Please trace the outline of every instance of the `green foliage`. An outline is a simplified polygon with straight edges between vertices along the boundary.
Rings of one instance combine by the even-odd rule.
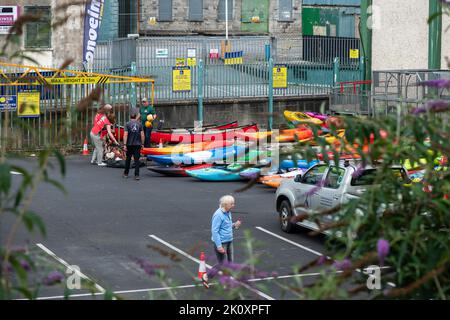
[[[61,176],[65,177],[66,169],[64,157],[58,151],[44,150],[39,153],[37,167],[32,171],[15,164],[15,159],[7,158],[0,163],[0,224],[5,221],[7,214],[14,218],[13,222],[2,240],[3,247],[0,247],[0,299],[8,299],[19,296],[31,299],[37,296],[39,285],[34,273],[38,271],[28,248],[24,247],[19,250],[15,249],[15,235],[22,224],[28,232],[38,231],[42,236],[46,236],[45,224],[39,213],[29,209],[39,184],[43,182],[52,184],[60,190],[65,193],[63,185],[52,178],[48,171],[51,157],[53,154],[58,163]],[[16,180],[12,178],[12,171],[20,173]]]

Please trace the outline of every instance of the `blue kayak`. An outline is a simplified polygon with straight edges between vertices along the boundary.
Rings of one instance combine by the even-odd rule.
[[[253,172],[257,174],[261,170],[258,168],[251,168],[245,169],[241,171],[234,171],[228,170],[224,168],[217,168],[211,167],[213,168],[208,168],[196,170],[191,170],[193,171],[187,170],[186,173],[190,176],[196,178],[203,181],[239,181],[244,179],[240,174],[244,172],[248,173]]]
[[[183,154],[165,155],[148,155],[147,159],[164,165],[181,164],[188,165],[206,163],[220,162],[224,162],[224,160],[229,160],[229,162],[235,162],[234,157],[241,154],[246,151],[244,146],[230,146],[223,148],[218,148],[209,150],[187,153]]]
[[[283,160],[280,165],[280,169],[284,169],[285,170],[293,168],[307,169],[313,166],[314,165],[319,163],[319,161],[317,160],[313,160],[309,162],[307,160],[301,159],[299,160],[297,160],[297,165],[295,165],[293,160]]]

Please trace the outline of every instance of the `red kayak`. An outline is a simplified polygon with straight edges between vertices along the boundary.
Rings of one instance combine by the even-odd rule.
[[[193,143],[198,142],[213,141],[228,140],[237,138],[240,133],[249,131],[254,132],[258,131],[257,123],[245,126],[228,129],[209,129],[205,131],[201,132],[190,132],[187,130],[181,130],[177,132],[171,131],[173,132],[156,131],[151,133],[151,141],[155,143],[163,142],[164,143]]]
[[[168,176],[178,177],[183,176],[187,177],[188,175],[185,170],[195,170],[207,168],[212,167],[212,164],[197,164],[199,165],[179,166],[153,166],[147,167],[149,170],[158,173]]]
[[[211,130],[215,129],[216,130],[220,130],[234,128],[238,127],[238,122],[236,121],[235,121],[227,123],[218,125],[219,124],[215,124],[204,126],[200,129],[199,128],[200,131]],[[184,130],[190,131],[194,130],[194,127],[185,127],[187,128],[176,129],[172,128],[160,130],[157,130],[153,131],[152,136],[155,134],[159,133],[163,133],[172,134],[174,130],[181,130],[186,129]],[[123,140],[124,132],[124,126],[115,126],[114,131],[115,138],[121,141]],[[159,138],[157,142],[159,143]],[[152,138],[152,142],[154,142],[153,140]],[[164,140],[161,141],[164,142]]]

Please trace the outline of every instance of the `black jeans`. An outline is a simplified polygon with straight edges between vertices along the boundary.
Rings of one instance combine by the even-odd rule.
[[[128,175],[130,167],[131,161],[132,156],[133,156],[135,165],[135,176],[139,176],[139,172],[140,162],[139,160],[140,156],[140,152],[141,146],[137,145],[127,145],[126,158],[124,174]]]
[[[222,264],[225,258],[225,254],[227,257],[228,262],[232,262],[233,260],[233,247],[232,242],[224,242],[223,244],[222,242],[222,247],[225,249],[226,253],[221,253],[217,251],[217,248],[215,244],[214,245],[214,250],[216,254],[218,261],[219,264]]]
[[[149,148],[150,146],[151,141],[151,137],[152,127],[148,128],[144,126],[144,132],[145,136],[144,145],[145,148]]]

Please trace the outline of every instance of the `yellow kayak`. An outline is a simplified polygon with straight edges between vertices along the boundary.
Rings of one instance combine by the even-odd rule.
[[[321,120],[308,115],[306,113],[300,112],[289,111],[285,110],[283,114],[286,120],[294,124],[307,123],[313,124],[320,125],[323,123]]]

